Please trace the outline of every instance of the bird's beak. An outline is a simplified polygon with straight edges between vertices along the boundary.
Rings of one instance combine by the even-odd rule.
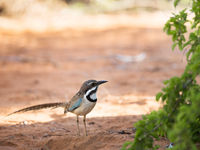
[[[103,80],[99,81],[97,81],[97,84],[98,86],[107,82],[109,81]]]

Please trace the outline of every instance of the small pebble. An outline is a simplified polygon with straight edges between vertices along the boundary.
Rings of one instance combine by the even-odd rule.
[[[123,130],[118,132],[120,134],[132,134],[129,132],[127,132]]]
[[[23,124],[26,125],[28,124],[28,121],[23,121]]]
[[[96,124],[94,123],[96,122],[90,122],[87,124],[92,125]]]
[[[174,148],[173,147],[174,143],[171,143],[165,147],[168,149]]]

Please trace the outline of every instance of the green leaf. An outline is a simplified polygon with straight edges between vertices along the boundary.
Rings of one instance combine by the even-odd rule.
[[[175,43],[173,43],[172,48],[173,52],[174,50],[177,45],[176,41]]]
[[[128,141],[124,143],[121,149],[122,150],[126,150],[128,146],[129,146],[133,143],[129,141]]]
[[[157,93],[156,97],[156,101],[159,101],[160,97],[164,94],[162,92],[158,92],[160,93]]]

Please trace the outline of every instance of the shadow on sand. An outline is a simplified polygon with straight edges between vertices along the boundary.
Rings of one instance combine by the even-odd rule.
[[[137,120],[141,119],[141,116],[130,115],[130,116],[103,117],[88,118],[87,121],[88,137],[84,136],[83,123],[84,122],[80,121],[81,136],[77,135],[76,121],[76,117],[70,117],[64,118],[60,115],[53,115],[54,120],[49,122],[43,123],[22,124],[10,125],[4,125],[0,126],[0,149],[7,150],[19,149],[28,150],[32,149],[43,150],[91,150],[98,149],[109,150],[113,150],[120,149],[125,141],[132,141],[134,137],[136,129],[132,126]],[[162,143],[163,147],[167,141],[162,139]]]

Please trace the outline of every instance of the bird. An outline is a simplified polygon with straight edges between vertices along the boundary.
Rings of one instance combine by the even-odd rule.
[[[80,137],[79,118],[79,116],[83,116],[83,120],[85,132],[86,137],[88,135],[86,125],[86,115],[91,112],[94,107],[95,107],[97,100],[97,93],[96,95],[99,86],[109,81],[103,80],[98,81],[96,80],[88,80],[84,82],[78,92],[71,98],[69,102],[62,102],[48,103],[36,105],[24,108],[16,111],[9,114],[7,116],[12,115],[16,113],[25,112],[35,110],[37,110],[49,108],[54,108],[63,107],[64,109],[64,114],[66,114],[68,112],[74,113],[76,115],[77,125],[77,132]]]

